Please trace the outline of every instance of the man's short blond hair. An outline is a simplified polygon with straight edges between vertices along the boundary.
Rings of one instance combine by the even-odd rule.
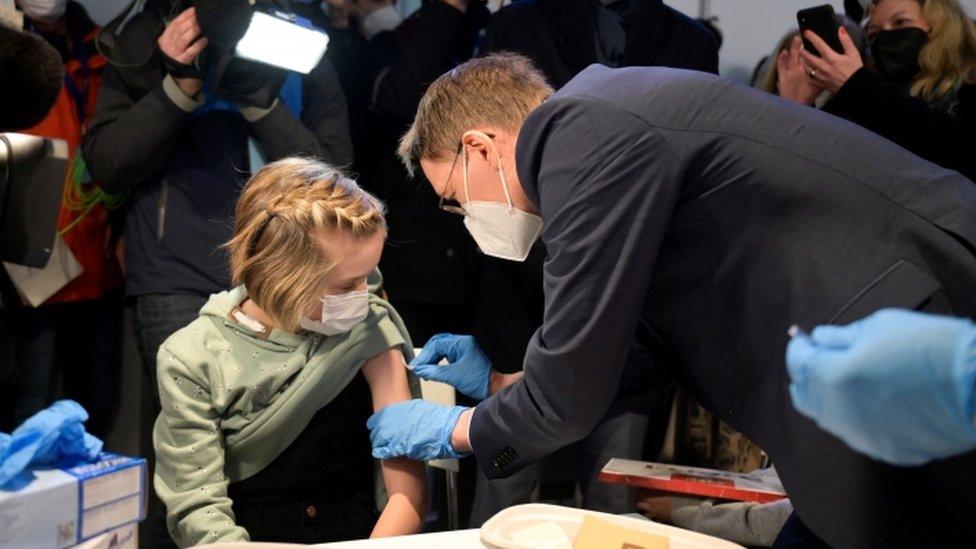
[[[225,246],[229,250],[231,273],[234,283],[246,285],[249,298],[286,330],[298,331],[300,314],[319,296],[323,279],[335,266],[340,258],[328,257],[320,239],[336,233],[343,233],[358,239],[365,239],[386,229],[383,204],[335,168],[314,160],[298,158],[288,158],[268,164],[255,174],[246,185],[237,204],[234,236]]]
[[[481,125],[516,132],[521,126],[531,111],[554,92],[545,78],[525,56],[509,53],[499,53],[468,61],[441,76],[431,84],[421,100],[414,122],[401,140],[397,154],[411,171],[420,159],[441,160],[455,155],[464,132]]]

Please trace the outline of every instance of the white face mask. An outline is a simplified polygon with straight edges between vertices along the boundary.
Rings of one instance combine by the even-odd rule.
[[[463,178],[466,203],[462,206],[465,212],[464,223],[467,229],[483,253],[490,256],[521,262],[525,260],[531,250],[532,246],[541,233],[543,222],[540,217],[518,209],[513,206],[499,155],[498,162],[498,171],[507,204],[487,201],[471,201],[469,196],[467,154],[463,151]]]
[[[393,5],[388,5],[384,7],[374,11],[364,18],[360,27],[361,32],[367,40],[371,40],[375,36],[380,33],[386,31],[391,31],[400,25],[402,19],[396,9]]]
[[[347,333],[357,324],[361,322],[367,317],[369,309],[368,298],[368,289],[339,295],[330,295],[320,299],[323,302],[321,320],[313,320],[303,315],[299,320],[299,324],[303,329],[331,336]]]
[[[18,3],[21,9],[27,17],[34,20],[47,21],[56,21],[65,13],[66,9],[67,0],[19,0]]]

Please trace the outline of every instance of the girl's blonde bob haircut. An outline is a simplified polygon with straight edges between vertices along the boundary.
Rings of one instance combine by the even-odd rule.
[[[298,318],[323,292],[323,280],[337,264],[337,258],[327,257],[322,241],[339,232],[357,239],[365,239],[386,230],[383,204],[335,168],[311,159],[288,158],[268,164],[255,174],[246,185],[237,204],[234,237],[224,246],[229,250],[231,273],[234,284],[244,284],[250,299],[286,330],[294,332],[299,329]]]

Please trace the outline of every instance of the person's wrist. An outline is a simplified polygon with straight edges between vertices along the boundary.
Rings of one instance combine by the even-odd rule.
[[[492,396],[504,388],[516,382],[523,374],[523,372],[507,373],[502,373],[492,369],[489,378],[489,392],[488,396]]]
[[[502,388],[504,387],[505,378],[505,374],[499,372],[493,368],[491,368],[488,378],[488,384],[487,397],[495,394]]]
[[[450,435],[450,444],[453,450],[459,454],[463,454],[471,452],[471,447],[468,434],[472,415],[473,415],[473,408],[467,408],[459,415]]]
[[[787,100],[795,103],[804,104],[805,102],[805,98],[796,87],[783,82],[778,83],[778,89],[780,97]]]
[[[865,79],[869,79],[875,74],[865,67],[861,66],[847,76],[841,84],[832,92],[836,95],[842,93],[849,88],[863,85]]]
[[[202,89],[203,83],[201,79],[189,77],[180,78],[174,77],[174,80],[180,89],[188,98],[193,99],[197,98]]]

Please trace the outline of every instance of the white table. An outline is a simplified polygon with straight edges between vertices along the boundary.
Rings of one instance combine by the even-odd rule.
[[[330,543],[312,546],[322,548],[337,549],[483,549],[478,529],[461,530],[385,538],[370,540],[362,540]]]
[[[264,542],[212,544],[200,546],[196,549],[295,549],[301,547],[311,547],[325,549],[484,549],[481,543],[478,529],[452,531],[383,538],[328,543],[306,546]]]

